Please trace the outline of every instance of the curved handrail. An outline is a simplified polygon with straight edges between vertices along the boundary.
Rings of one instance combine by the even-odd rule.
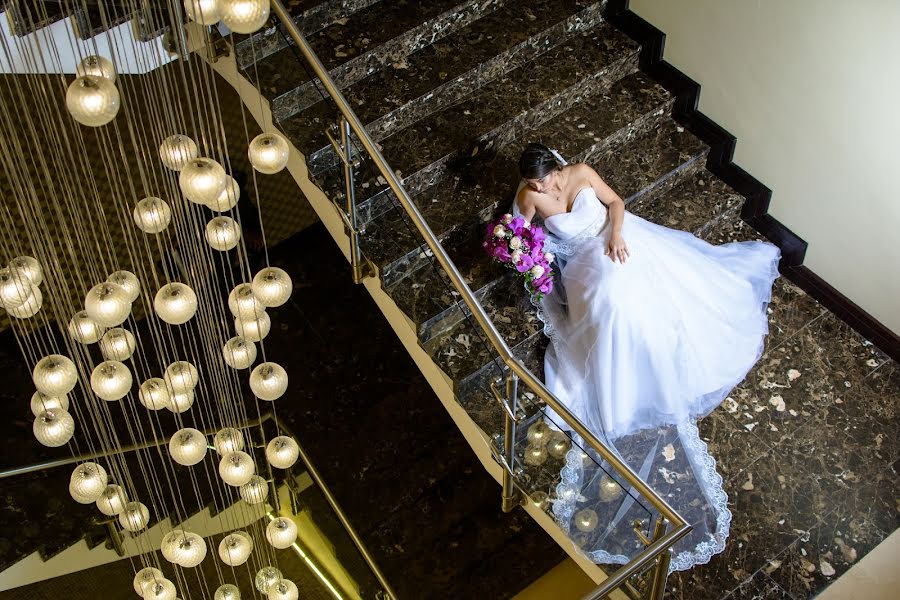
[[[502,361],[548,405],[634,488],[651,502],[653,506],[674,528],[639,555],[640,565],[636,559],[612,575],[604,584],[618,578],[620,571],[636,571],[690,531],[688,523],[636,474],[631,467],[623,462],[572,414],[512,352],[426,222],[418,208],[412,201],[375,143],[310,45],[294,23],[281,0],[271,0],[271,9],[294,42],[358,139],[375,164],[438,262],[447,274],[455,288]],[[652,547],[656,551],[647,554]],[[587,597],[599,597],[592,594]]]

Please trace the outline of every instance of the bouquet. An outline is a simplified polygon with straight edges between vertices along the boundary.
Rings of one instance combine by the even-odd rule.
[[[554,256],[550,253],[544,251],[545,231],[539,226],[533,225],[521,217],[514,217],[510,214],[505,214],[498,220],[487,225],[486,239],[483,243],[484,250],[494,259],[508,268],[513,269],[524,276],[526,288],[539,302],[545,294],[551,293],[553,288],[553,272],[551,266]]]

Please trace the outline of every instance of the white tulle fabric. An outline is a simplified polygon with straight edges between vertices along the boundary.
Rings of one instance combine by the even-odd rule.
[[[609,446],[694,527],[691,533],[676,544],[670,570],[684,570],[707,561],[724,548],[732,519],[720,476],[695,423],[712,411],[744,377],[760,356],[768,329],[766,311],[780,255],[777,247],[763,242],[743,242],[713,246],[688,233],[662,227],[625,212],[622,233],[631,253],[626,264],[615,263],[604,254],[609,229],[606,209],[590,187],[579,191],[570,212],[552,216],[543,221],[549,237],[545,246],[557,256],[557,287],[537,308],[551,342],[545,357],[545,384],[585,425]],[[596,563],[625,564],[643,549],[633,532],[633,520],[640,519],[651,529],[657,514],[626,485],[617,498],[601,497],[599,484],[604,475],[619,479],[597,456],[584,460],[580,450],[569,452],[552,511],[559,524]],[[598,512],[600,524],[591,532],[578,531],[572,518],[586,507]],[[561,430],[568,428],[558,416],[547,408],[546,419]]]

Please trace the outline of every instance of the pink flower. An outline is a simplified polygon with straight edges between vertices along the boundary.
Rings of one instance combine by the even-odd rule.
[[[531,270],[534,265],[534,261],[530,255],[522,255],[521,259],[516,266],[517,272],[524,273]]]

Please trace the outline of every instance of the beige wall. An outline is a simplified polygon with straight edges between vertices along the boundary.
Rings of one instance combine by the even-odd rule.
[[[900,332],[900,149],[900,1],[889,0],[632,0],[629,8],[667,34],[664,59],[701,84],[700,110],[738,137],[735,162],[774,191],[769,213],[810,243],[804,264],[895,332]]]

